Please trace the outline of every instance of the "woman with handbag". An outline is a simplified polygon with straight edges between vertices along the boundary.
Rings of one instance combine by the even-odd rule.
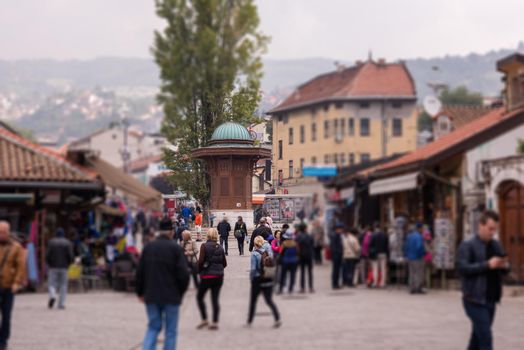
[[[239,252],[240,255],[244,255],[244,246],[245,238],[247,235],[247,229],[246,225],[243,221],[243,217],[239,216],[234,228],[234,234],[238,244]]]
[[[182,232],[183,241],[182,245],[188,264],[190,274],[192,275],[195,286],[198,290],[199,285],[198,274],[198,269],[197,265],[198,259],[198,250],[196,245],[194,241],[192,241],[191,235],[190,231],[186,230]]]
[[[211,330],[218,330],[218,325],[220,308],[219,303],[219,296],[221,288],[223,284],[224,274],[224,270],[227,265],[224,249],[218,243],[218,229],[210,228],[207,234],[207,241],[201,247],[198,261],[198,265],[200,273],[200,282],[197,294],[197,302],[201,315],[202,321],[197,327],[197,329],[202,329],[207,327]],[[212,323],[209,325],[204,299],[208,290],[211,290],[212,316]]]

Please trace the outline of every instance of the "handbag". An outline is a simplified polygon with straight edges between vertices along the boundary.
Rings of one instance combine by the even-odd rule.
[[[234,234],[235,238],[238,238],[236,239],[242,238],[243,234],[242,230],[235,230]]]

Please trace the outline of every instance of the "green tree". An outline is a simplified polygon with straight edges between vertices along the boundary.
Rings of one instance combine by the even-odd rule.
[[[440,99],[443,105],[472,105],[481,106],[483,103],[483,99],[482,94],[476,92],[472,92],[468,90],[466,86],[459,86],[454,89],[446,89],[440,94]]]
[[[518,140],[517,153],[523,155],[524,155],[524,139],[520,139]]]
[[[260,80],[262,76],[262,66],[261,55],[265,50],[268,38],[258,31],[259,21],[257,10],[253,0],[156,0],[156,11],[158,16],[166,22],[165,29],[155,32],[155,41],[152,49],[156,62],[160,69],[161,87],[157,98],[165,113],[162,129],[168,140],[177,145],[178,152],[166,151],[165,156],[166,165],[173,170],[172,180],[183,190],[192,195],[203,204],[207,205],[209,198],[209,178],[205,171],[203,163],[191,158],[192,150],[206,145],[216,127],[225,121],[229,120],[247,124],[261,121],[254,114],[260,100]]]
[[[432,120],[431,116],[424,111],[419,114],[417,128],[419,132],[426,130],[431,131],[433,130]]]

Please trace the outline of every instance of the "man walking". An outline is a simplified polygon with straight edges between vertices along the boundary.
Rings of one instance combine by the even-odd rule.
[[[499,215],[493,211],[485,211],[480,218],[478,234],[469,240],[461,243],[458,251],[457,268],[461,276],[464,309],[472,324],[472,330],[468,350],[493,350],[493,341],[491,328],[494,320],[496,305],[501,300],[502,292],[502,274],[509,272],[509,264],[503,249],[498,240],[493,239],[498,228]]]
[[[228,253],[228,238],[231,230],[231,226],[228,221],[226,216],[224,216],[222,221],[217,225],[217,229],[219,233],[220,239],[220,244],[223,248],[227,257]]]
[[[14,300],[14,295],[22,286],[24,282],[26,269],[25,262],[25,254],[20,244],[10,236],[10,226],[8,222],[4,221],[0,221],[0,309],[1,315],[0,338],[0,350],[6,350],[10,334],[10,328],[11,316]]]
[[[417,223],[416,228],[407,235],[406,242],[404,248],[404,255],[408,262],[409,274],[409,288],[411,294],[424,294],[424,291],[422,290],[424,277],[424,261],[423,259],[425,255],[424,240],[421,232],[424,226],[420,223]]]
[[[136,292],[140,300],[145,303],[148,320],[148,328],[144,339],[143,350],[156,350],[157,337],[164,325],[165,332],[164,350],[176,350],[177,331],[180,305],[189,283],[189,271],[183,248],[172,240],[173,232],[172,223],[168,221],[161,221],[159,236],[144,248],[136,274]]]
[[[386,233],[381,230],[380,226],[377,222],[375,225],[375,229],[371,237],[369,252],[372,267],[373,277],[373,287],[380,287],[382,288],[386,286],[387,278],[387,264],[389,253],[389,239]]]
[[[72,264],[74,259],[72,243],[65,237],[65,233],[62,228],[58,228],[55,234],[55,237],[49,241],[46,256],[46,261],[48,268],[48,282],[49,298],[48,305],[49,309],[52,309],[55,303],[57,296],[57,291],[59,294],[58,309],[65,309],[65,301],[67,293],[68,281],[68,267]]]
[[[314,293],[313,282],[313,265],[314,247],[314,243],[313,239],[310,234],[307,233],[307,227],[305,223],[300,223],[297,228],[298,234],[296,238],[297,245],[299,254],[300,278],[300,287],[301,285],[300,294],[305,292],[306,279],[305,275],[307,270],[308,279],[309,285],[309,289],[310,293]]]
[[[259,224],[252,233],[251,236],[249,243],[249,251],[252,252],[253,250],[254,245],[254,241],[257,236],[262,236],[266,241],[268,238],[272,233],[271,229],[268,225],[266,217],[262,217],[259,221]],[[283,225],[282,232],[282,233],[286,233],[287,228],[286,230]]]

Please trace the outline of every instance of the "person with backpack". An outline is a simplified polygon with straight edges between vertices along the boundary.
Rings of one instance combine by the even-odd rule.
[[[239,216],[237,222],[235,223],[234,232],[235,237],[237,240],[239,251],[239,255],[244,255],[244,246],[245,238],[247,235],[247,227],[241,216]]]
[[[279,294],[282,293],[285,286],[288,272],[290,277],[289,282],[288,290],[289,294],[293,293],[294,286],[295,282],[298,259],[299,254],[298,247],[295,240],[293,238],[293,234],[288,230],[283,236],[283,242],[280,249],[280,258],[282,270],[281,275],[279,290]]]
[[[274,328],[278,328],[281,326],[280,315],[278,309],[273,300],[273,285],[275,278],[275,271],[276,267],[273,254],[267,243],[261,236],[255,237],[254,246],[254,250],[251,256],[251,267],[250,271],[251,289],[247,327],[251,326],[254,318],[257,300],[259,295],[262,293],[266,303],[272,312],[275,320]]]
[[[313,267],[314,245],[314,241],[310,234],[307,233],[307,227],[305,223],[300,223],[297,228],[298,233],[296,239],[299,255],[300,277],[300,287],[301,285],[300,293],[305,293],[305,287],[306,283],[305,279],[305,275],[306,269],[308,274],[309,288],[310,293],[314,293],[313,282]]]
[[[217,229],[219,234],[220,240],[220,244],[225,250],[225,254],[227,257],[228,253],[228,240],[231,229],[231,225],[230,225],[226,216],[224,216],[222,221],[217,225]]]
[[[210,228],[207,234],[207,241],[201,246],[198,263],[200,274],[200,283],[197,294],[197,301],[202,320],[196,329],[202,329],[207,327],[211,330],[218,330],[218,325],[220,308],[219,303],[219,296],[221,288],[223,284],[224,274],[224,270],[227,266],[227,262],[224,250],[218,243],[218,229]],[[204,298],[209,289],[211,292],[211,299],[213,312],[212,323],[209,325]]]
[[[361,248],[358,240],[356,236],[359,232],[354,228],[349,230],[349,232],[345,233],[342,240],[343,242],[343,281],[346,286],[350,287],[354,287],[354,278],[355,268],[359,258]]]
[[[262,217],[259,222],[259,225],[255,229],[251,235],[251,238],[249,244],[249,252],[253,251],[254,243],[254,239],[258,236],[262,236],[263,239],[267,241],[268,237],[272,234],[272,229],[268,226],[266,217]]]
[[[197,264],[198,260],[198,250],[196,245],[194,241],[192,241],[191,232],[187,230],[182,232],[183,241],[182,244],[183,250],[188,263],[189,271],[192,276],[195,286],[198,290],[199,283],[198,276],[198,268]]]

